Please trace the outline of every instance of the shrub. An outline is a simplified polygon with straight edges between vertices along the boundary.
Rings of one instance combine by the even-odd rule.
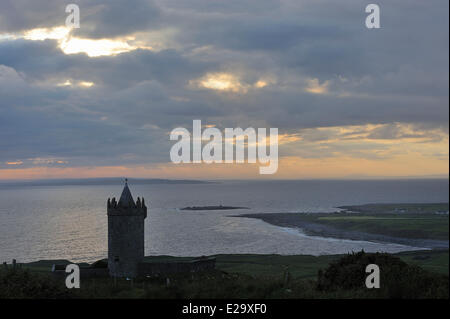
[[[63,281],[58,281],[54,278],[48,275],[33,273],[28,270],[15,269],[0,270],[0,298],[30,298],[45,299],[68,298],[72,296],[71,292],[66,288]]]
[[[355,294],[359,296],[389,298],[448,298],[448,276],[440,275],[428,272],[417,266],[408,264],[404,262],[399,258],[385,253],[366,253],[362,251],[357,253],[348,254],[337,261],[332,263],[324,270],[320,270],[318,274],[317,286],[317,290],[323,292],[330,292],[355,290]],[[367,265],[376,264],[380,269],[380,289],[367,289],[365,285],[365,280],[368,275],[365,271]]]

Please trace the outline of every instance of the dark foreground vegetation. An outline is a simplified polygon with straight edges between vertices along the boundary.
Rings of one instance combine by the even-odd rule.
[[[324,271],[320,270],[318,274],[317,285],[318,290],[327,292],[338,291],[352,291],[356,296],[367,297],[390,298],[405,298],[409,299],[418,298],[448,298],[449,287],[448,276],[434,274],[423,269],[416,265],[412,265],[408,264],[399,258],[388,254],[377,253],[373,254],[369,254],[362,252],[354,254],[349,254],[330,264]],[[380,289],[367,289],[365,285],[366,274],[365,269],[368,264],[374,264],[378,266],[380,270]]]
[[[193,274],[178,274],[168,277],[139,278],[133,281],[121,279],[115,281],[109,277],[82,279],[80,289],[66,289],[63,277],[52,276],[47,267],[43,267],[38,263],[29,264],[17,269],[0,269],[0,298],[171,298],[306,298],[310,299],[321,298],[448,298],[449,289],[448,272],[448,250],[446,251],[411,252],[394,255],[378,253],[374,254],[361,252],[347,255],[314,257],[310,256],[248,255],[217,255],[217,270]],[[371,263],[375,263],[380,267],[381,279],[381,289],[366,289],[365,284],[365,267]]]

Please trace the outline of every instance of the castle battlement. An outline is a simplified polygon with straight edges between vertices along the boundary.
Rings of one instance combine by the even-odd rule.
[[[116,201],[115,197],[111,198],[113,199],[108,198],[107,203],[107,216],[120,215],[143,215],[145,219],[147,216],[147,207],[145,204],[145,199],[138,197],[136,202],[131,202],[126,206],[121,205],[120,202]]]

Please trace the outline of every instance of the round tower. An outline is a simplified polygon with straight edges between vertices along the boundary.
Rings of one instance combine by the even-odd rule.
[[[142,197],[142,201],[138,198],[135,202],[130,191],[126,180],[126,182],[118,203],[115,198],[109,199],[107,203],[108,227],[108,267],[110,276],[117,277],[126,277],[133,278],[138,275],[138,268],[144,257],[144,220],[147,216],[147,208]]]

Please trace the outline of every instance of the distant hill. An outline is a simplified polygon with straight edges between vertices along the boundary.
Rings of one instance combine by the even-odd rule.
[[[77,185],[123,185],[125,178],[114,177],[112,178],[95,178],[73,179],[48,179],[36,180],[4,181],[0,181],[0,186],[54,186]],[[133,185],[163,184],[196,184],[213,183],[208,181],[192,180],[183,180],[161,179],[148,179],[128,178],[128,182]]]

